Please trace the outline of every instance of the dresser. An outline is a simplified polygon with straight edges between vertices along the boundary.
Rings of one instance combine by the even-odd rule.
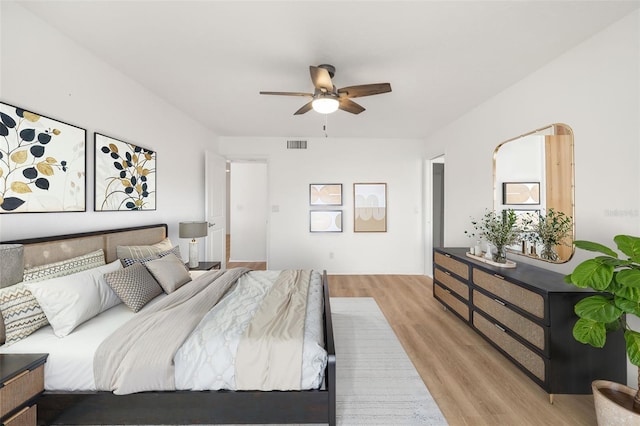
[[[0,421],[2,425],[11,426],[19,426],[36,425],[37,415],[36,400],[44,390],[44,364],[47,358],[47,354],[0,354]]]
[[[466,257],[466,248],[436,248],[433,253],[434,275],[433,295],[447,309],[471,327],[547,392],[553,402],[552,394],[590,394],[592,380],[602,379],[626,383],[626,355],[623,334],[619,332],[609,334],[604,348],[600,349],[579,343],[573,338],[572,331],[576,318],[573,308],[577,301],[594,293],[590,290],[578,288],[564,282],[562,274],[520,262],[516,268],[500,268]]]

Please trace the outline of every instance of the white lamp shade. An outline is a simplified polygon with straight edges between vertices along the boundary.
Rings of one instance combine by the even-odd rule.
[[[312,108],[317,112],[323,114],[327,114],[335,112],[339,106],[339,101],[334,97],[323,96],[317,98],[312,101]]]

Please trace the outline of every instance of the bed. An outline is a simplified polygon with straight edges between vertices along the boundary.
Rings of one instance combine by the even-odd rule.
[[[100,424],[237,424],[260,423],[322,423],[335,424],[335,353],[328,286],[326,272],[322,272],[317,279],[319,305],[318,320],[326,358],[319,374],[312,373],[313,382],[303,378],[304,387],[298,390],[230,390],[223,386],[203,388],[216,390],[145,390],[125,388],[122,394],[94,389],[89,385],[58,385],[55,376],[46,373],[49,362],[45,366],[45,391],[38,402],[38,423],[77,425]],[[24,270],[38,270],[38,265],[49,264],[101,249],[107,264],[118,260],[120,247],[160,244],[167,239],[167,224],[152,225],[7,242],[24,246]],[[205,272],[172,294],[159,296],[146,307],[141,308],[139,317],[145,317],[146,313],[163,304],[173,306],[168,300],[188,287],[210,288],[208,281],[236,274],[244,281],[233,281],[232,288],[239,288],[255,276],[266,277],[273,282],[278,274],[273,271],[265,271],[260,276],[252,272],[230,270]],[[109,308],[66,336],[71,337],[76,333],[95,334],[91,326],[100,327],[100,320],[110,316],[128,318],[128,310],[119,305]],[[220,291],[221,302],[213,309],[234,309],[231,301],[226,304],[228,292]],[[189,356],[183,356],[187,361],[176,361],[176,370],[188,367]],[[46,340],[52,332],[45,328],[37,335]],[[47,386],[47,376],[50,382],[56,386]],[[312,275],[309,294],[311,300]],[[136,372],[138,367],[133,366],[131,371]],[[191,373],[197,379],[202,375]],[[112,358],[112,354],[104,357],[108,360]],[[130,330],[141,328],[138,324]],[[189,383],[187,389],[194,389]]]

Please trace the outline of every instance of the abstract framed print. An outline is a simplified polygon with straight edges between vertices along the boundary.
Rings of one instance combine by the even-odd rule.
[[[387,228],[387,205],[386,200],[387,196],[386,189],[386,183],[354,183],[354,232],[386,232]]]
[[[310,232],[342,232],[342,210],[312,210],[310,213]]]
[[[503,190],[503,205],[540,205],[540,182],[504,182],[502,186]]]
[[[30,110],[0,102],[0,213],[85,212],[86,205],[86,130],[82,128],[36,113]]]
[[[310,184],[309,191],[310,206],[338,206],[342,205],[342,184]]]
[[[133,144],[118,140],[95,132],[95,211],[129,211],[156,210],[156,152]]]

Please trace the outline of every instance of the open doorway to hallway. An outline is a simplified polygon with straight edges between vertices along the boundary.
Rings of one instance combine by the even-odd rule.
[[[245,266],[254,269],[266,269],[267,263],[267,223],[268,217],[267,206],[268,202],[267,165],[266,161],[239,161],[233,160],[227,163],[227,215],[228,219],[226,241],[227,267]]]

